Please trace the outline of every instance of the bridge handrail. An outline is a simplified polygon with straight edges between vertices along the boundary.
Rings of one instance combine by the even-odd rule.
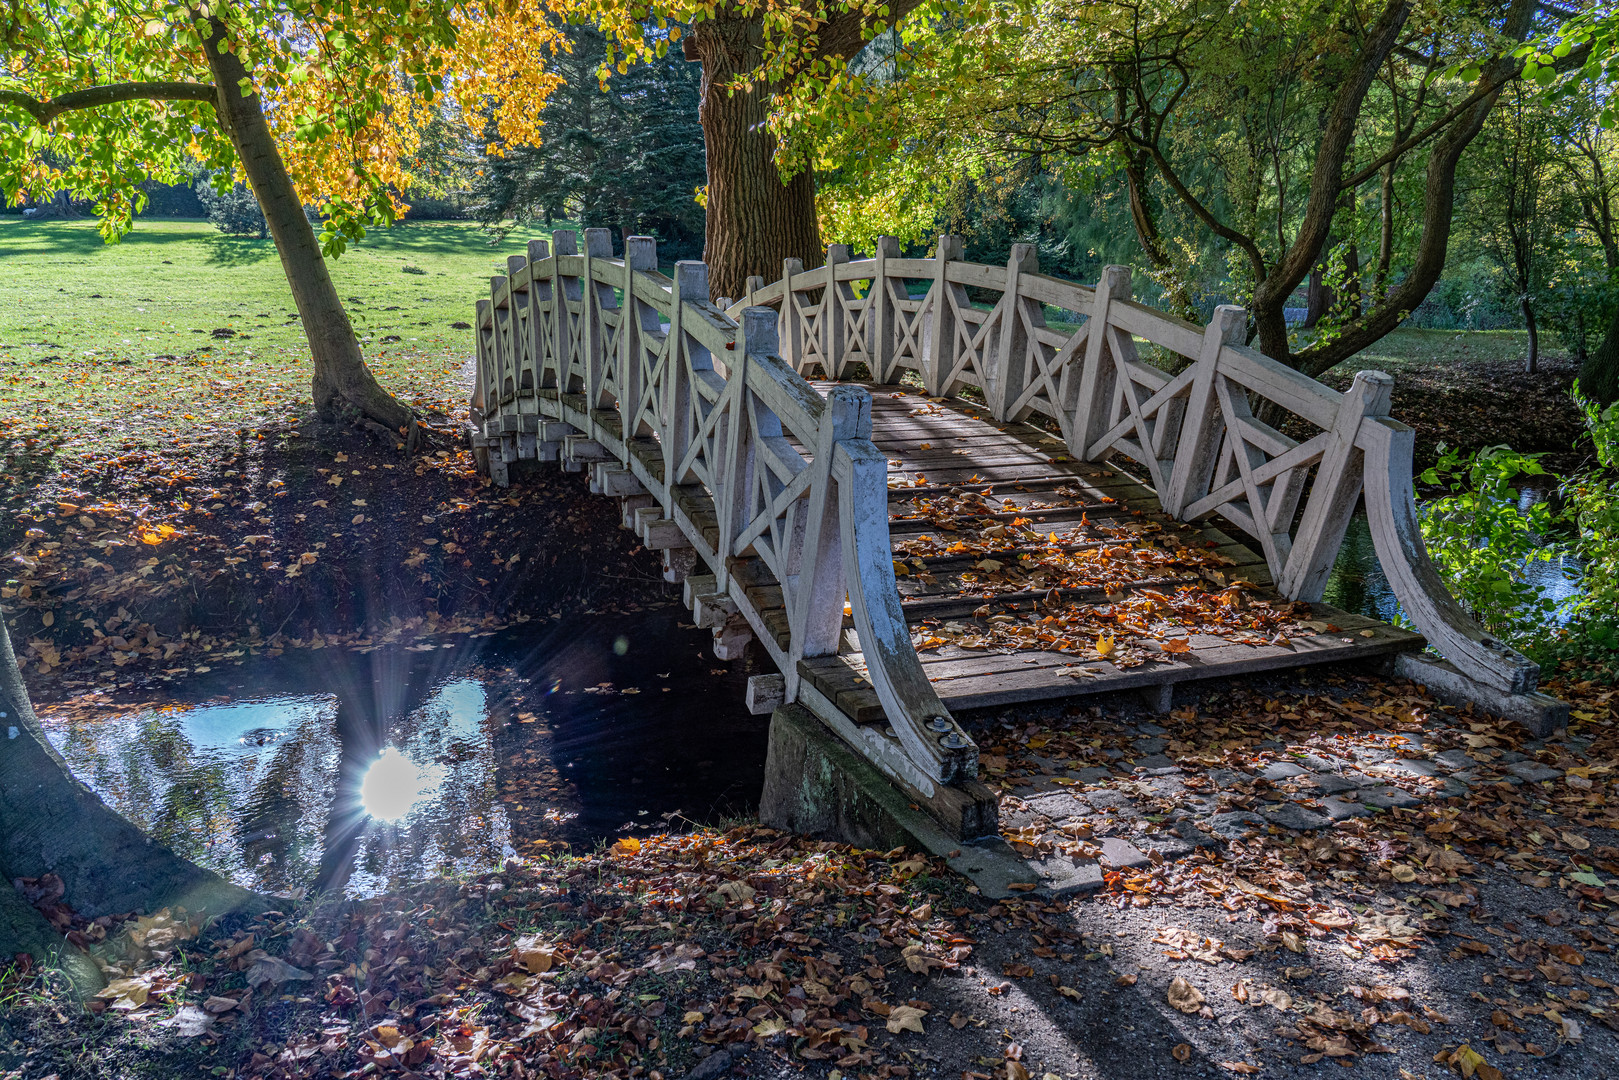
[[[776,307],[782,360],[801,373],[818,367],[826,378],[843,379],[862,364],[873,382],[890,383],[913,371],[931,397],[954,397],[971,388],[997,420],[1019,422],[1039,413],[1056,424],[1072,457],[1092,462],[1118,453],[1138,463],[1167,513],[1183,521],[1215,512],[1257,540],[1279,591],[1292,599],[1319,601],[1362,490],[1377,554],[1404,612],[1437,650],[1471,679],[1504,693],[1527,693],[1538,684],[1538,665],[1491,637],[1451,596],[1429,558],[1416,522],[1411,430],[1389,416],[1392,380],[1385,372],[1359,371],[1346,393],[1337,391],[1244,345],[1246,312],[1222,305],[1205,328],[1133,301],[1129,268],[1109,265],[1094,288],[1042,275],[1032,245],[1015,245],[1004,267],[965,262],[959,237],[942,235],[931,259],[901,258],[898,240],[881,236],[871,257],[854,259],[847,245],[831,245],[825,266],[806,272],[798,260],[785,261],[778,281],[749,278],[747,294],[728,309],[733,316],[758,305]],[[1302,443],[1267,423],[1280,411],[1302,419],[1319,432]],[[1190,362],[1176,373],[1142,361],[1137,339]],[[1047,325],[1046,307],[1073,313],[1073,328]],[[973,306],[967,288],[995,296],[989,310]],[[925,294],[913,295],[911,286],[926,282]]]
[[[929,797],[937,784],[977,776],[977,747],[950,715],[921,668],[901,606],[891,556],[885,457],[871,441],[871,401],[865,388],[841,385],[824,396],[779,355],[775,311],[765,308],[727,313],[710,302],[706,265],[681,261],[670,278],[659,273],[652,239],[629,237],[625,258],[613,258],[608,230],[586,229],[582,253],[571,230],[554,233],[555,252],[545,241],[531,241],[526,256],[509,257],[507,274],[490,278],[490,298],[477,302],[474,422],[508,411],[542,422],[541,400],[582,399],[583,412],[616,415],[620,440],[602,445],[680,522],[678,494],[689,485],[700,485],[712,500],[720,540],[710,545],[704,530],[688,520],[681,527],[725,591],[738,560],[752,556],[763,562],[783,592],[790,644],[781,647],[750,605],[738,605],[785,676],[790,697],[799,691],[799,660],[835,654],[844,640],[845,599],[874,690],[881,701],[895,738],[851,725],[844,732],[877,766]],[[656,439],[662,475],[647,467],[634,442]]]

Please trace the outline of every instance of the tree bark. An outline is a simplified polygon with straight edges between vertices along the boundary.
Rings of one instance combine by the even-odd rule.
[[[1528,345],[1525,369],[1527,374],[1538,374],[1538,332],[1535,314],[1529,297],[1526,293],[1520,297],[1520,306],[1527,330],[1528,336]]]
[[[744,294],[746,278],[756,274],[771,282],[780,276],[783,260],[797,257],[807,269],[821,265],[824,255],[815,208],[815,185],[812,173],[806,168],[784,182],[775,162],[777,139],[766,127],[772,89],[759,83],[748,89],[732,88],[731,81],[763,64],[762,48],[753,44],[749,21],[721,19],[699,23],[688,39],[703,67],[700,114],[706,149],[707,187],[704,260],[708,267],[711,296],[736,298]]]
[[[1327,316],[1334,301],[1334,291],[1325,281],[1326,266],[1323,262],[1311,269],[1308,279],[1306,314],[1302,324],[1302,329],[1313,329],[1323,317]]]
[[[1604,406],[1619,400],[1619,313],[1615,314],[1597,348],[1590,353],[1580,367],[1578,375],[1580,392]]]
[[[1372,307],[1380,304],[1388,292],[1393,250],[1394,218],[1394,162],[1390,163],[1383,168],[1380,187],[1380,229],[1378,255],[1373,282]]]
[[[1479,80],[1488,90],[1470,95],[1468,107],[1451,118],[1449,127],[1437,138],[1426,169],[1421,234],[1410,271],[1367,312],[1328,342],[1314,344],[1292,357],[1293,365],[1313,378],[1384,337],[1426,298],[1443,273],[1453,221],[1456,170],[1461,156],[1482,129],[1503,88],[1521,69],[1521,61],[1508,54],[1489,62]],[[1524,40],[1529,33],[1534,7],[1533,0],[1513,0],[1502,31],[1511,40]]]
[[[235,54],[221,49],[227,37],[222,22],[211,20],[212,35],[205,43],[205,52],[218,89],[218,110],[221,122],[236,151],[272,236],[310,347],[314,368],[312,388],[316,413],[330,422],[351,411],[373,418],[399,434],[407,446],[415,446],[413,413],[379,385],[367,366],[352,327],[336,291],[315,235],[265,119],[259,95],[244,96],[240,88],[250,75]]]
[[[67,887],[62,901],[86,917],[179,905],[213,915],[257,904],[255,895],[233,885],[155,843],[72,776],[62,758],[50,744],[33,711],[4,621],[0,616],[0,748],[0,869],[8,882],[56,873]],[[40,937],[9,901],[0,905],[0,957],[24,951],[37,954]]]
[[[1286,300],[1326,254],[1334,218],[1344,195],[1344,172],[1367,92],[1397,41],[1413,7],[1409,0],[1389,0],[1375,22],[1368,26],[1353,68],[1338,86],[1318,142],[1305,211],[1293,241],[1267,274],[1257,280],[1251,307],[1261,352],[1285,363],[1293,363],[1284,312]]]
[[[1171,284],[1163,298],[1174,311],[1191,322],[1201,322],[1200,315],[1187,290],[1184,277],[1178,273],[1163,239],[1156,215],[1149,200],[1147,170],[1150,157],[1138,149],[1123,144],[1121,148],[1130,213],[1138,241],[1149,261]]]

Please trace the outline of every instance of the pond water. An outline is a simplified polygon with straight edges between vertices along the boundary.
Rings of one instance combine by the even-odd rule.
[[[1394,621],[1400,614],[1400,606],[1379,561],[1364,511],[1357,511],[1352,519],[1323,595],[1325,602],[1341,609],[1386,621]],[[1573,598],[1579,591],[1579,564],[1567,558],[1531,562],[1525,565],[1525,580],[1534,585],[1542,596],[1559,603]],[[1544,494],[1525,489],[1521,497],[1529,502],[1544,498]]]
[[[750,716],[742,706],[746,668],[713,660],[709,634],[682,623],[685,611],[674,607],[626,615],[598,615],[538,623],[457,647],[376,650],[365,655],[332,649],[254,661],[208,686],[191,685],[193,698],[140,709],[81,702],[41,714],[49,736],[76,773],[108,802],[160,840],[243,885],[278,892],[319,889],[368,895],[439,872],[488,867],[513,854],[529,855],[667,826],[666,814],[708,823],[754,812],[762,783],[768,718]]]

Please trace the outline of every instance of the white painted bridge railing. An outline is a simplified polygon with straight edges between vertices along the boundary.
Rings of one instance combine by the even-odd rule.
[[[882,237],[873,258],[851,259],[847,246],[832,245],[826,266],[808,272],[790,260],[775,284],[751,278],[748,295],[725,310],[709,302],[706,266],[679,262],[672,279],[658,272],[653,241],[631,236],[624,259],[613,258],[609,231],[590,228],[581,253],[572,231],[530,244],[476,305],[477,373],[471,407],[496,475],[520,456],[595,462],[597,489],[621,497],[649,546],[704,561],[716,587],[706,599],[716,626],[743,619],[783,672],[788,700],[818,693],[798,676],[798,660],[837,652],[846,596],[870,679],[898,740],[838,720],[831,706],[815,709],[884,771],[922,792],[977,774],[977,750],[940,701],[914,652],[894,577],[888,528],[887,462],[871,439],[870,399],[864,388],[843,385],[824,397],[803,376],[814,368],[836,380],[863,364],[868,380],[889,384],[914,371],[931,396],[948,397],[971,387],[998,420],[1049,417],[1077,460],[1122,455],[1136,462],[1169,514],[1185,521],[1216,512],[1258,541],[1280,592],[1294,599],[1319,600],[1359,495],[1363,492],[1379,559],[1406,613],[1434,647],[1469,678],[1504,694],[1530,692],[1539,678],[1536,665],[1491,638],[1459,608],[1435,571],[1419,534],[1412,485],[1412,429],[1388,417],[1392,379],[1363,371],[1342,394],[1243,346],[1243,309],[1222,306],[1203,328],[1132,301],[1129,269],[1109,266],[1095,289],[1040,274],[1031,247],[1018,244],[1005,267],[964,262],[959,238],[940,236],[935,259],[901,259],[897,241]],[[787,633],[778,636],[772,613],[730,583],[757,559],[779,586]],[[1259,402],[1270,402],[1319,430],[1300,443],[1255,416]],[[1192,361],[1174,376],[1139,359],[1138,340]],[[1047,307],[1073,314],[1077,327],[1047,325]],[[989,311],[972,305],[966,289],[997,297]]]
[[[869,673],[899,746],[879,731],[837,721],[834,708],[816,710],[886,772],[930,797],[938,784],[977,776],[977,747],[954,722],[924,674],[911,640],[894,577],[888,526],[887,459],[871,441],[871,402],[865,388],[844,385],[824,396],[779,357],[775,313],[766,309],[729,316],[709,302],[706,265],[681,261],[672,279],[658,273],[653,241],[631,237],[627,259],[612,259],[608,230],[589,229],[581,255],[572,232],[555,233],[555,255],[539,240],[509,262],[509,275],[491,279],[491,299],[478,302],[474,419],[501,442],[491,455],[557,457],[598,460],[597,487],[624,498],[650,548],[693,551],[715,577],[715,592],[697,602],[744,620],[784,674],[789,701],[799,694],[798,660],[837,653],[847,600]],[[729,581],[743,560],[762,562],[779,589],[789,632],[781,645],[764,609]]]
[[[747,295],[729,311],[767,304],[778,309],[783,360],[802,373],[818,366],[828,378],[844,378],[857,363],[865,365],[872,381],[891,384],[913,370],[931,396],[950,397],[971,386],[994,417],[1007,422],[1045,416],[1055,423],[1073,457],[1091,462],[1117,453],[1136,462],[1167,514],[1185,521],[1215,512],[1257,541],[1279,591],[1293,600],[1319,601],[1362,491],[1379,560],[1405,612],[1433,647],[1470,679],[1507,695],[1532,691],[1539,667],[1492,637],[1459,607],[1435,569],[1420,535],[1413,489],[1413,429],[1389,417],[1392,377],[1380,372],[1359,372],[1347,392],[1336,391],[1243,345],[1247,315],[1242,308],[1222,305],[1204,328],[1133,301],[1129,268],[1110,265],[1094,289],[1041,274],[1031,245],[1015,245],[1005,267],[962,262],[960,238],[941,235],[933,259],[901,259],[898,241],[880,237],[875,257],[854,260],[844,245],[831,245],[825,266],[807,273],[796,260],[787,260],[778,282],[749,279]],[[1255,416],[1258,403],[1267,401],[1319,430],[1300,443]],[[1139,359],[1138,340],[1191,362],[1175,375]],[[1047,307],[1071,314],[1078,327],[1048,326]],[[967,288],[996,297],[988,311],[973,305]]]

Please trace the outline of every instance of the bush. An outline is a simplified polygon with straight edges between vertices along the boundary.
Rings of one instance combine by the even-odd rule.
[[[1596,458],[1596,466],[1576,476],[1562,486],[1566,517],[1574,530],[1573,550],[1584,571],[1580,598],[1572,608],[1571,629],[1596,648],[1619,652],[1619,402],[1604,408],[1580,396],[1577,382],[1574,394],[1582,409]]]
[[[1519,453],[1506,446],[1487,447],[1468,455],[1440,445],[1440,459],[1421,475],[1424,485],[1444,487],[1448,493],[1426,506],[1421,524],[1428,550],[1458,600],[1483,627],[1508,640],[1527,638],[1554,615],[1554,603],[1543,598],[1524,572],[1532,561],[1553,561],[1563,550],[1550,540],[1556,524],[1552,504],[1540,500],[1523,509],[1515,481],[1522,477],[1546,475],[1536,455]]]
[[[1560,506],[1543,500],[1523,509],[1515,482],[1524,477],[1546,475],[1534,455],[1520,454],[1504,446],[1489,447],[1466,456],[1441,448],[1441,459],[1421,477],[1426,484],[1444,487],[1449,492],[1426,507],[1421,524],[1428,550],[1455,596],[1477,620],[1548,668],[1562,665],[1593,671],[1619,671],[1619,403],[1603,408],[1579,395],[1577,383],[1574,396],[1582,409],[1596,462],[1559,485]],[[1577,594],[1560,604],[1542,596],[1524,573],[1534,561],[1552,561],[1568,556],[1582,568]]]
[[[210,223],[225,235],[267,237],[267,225],[257,199],[244,184],[238,183],[223,193],[217,191],[209,180],[197,184],[197,193]]]

